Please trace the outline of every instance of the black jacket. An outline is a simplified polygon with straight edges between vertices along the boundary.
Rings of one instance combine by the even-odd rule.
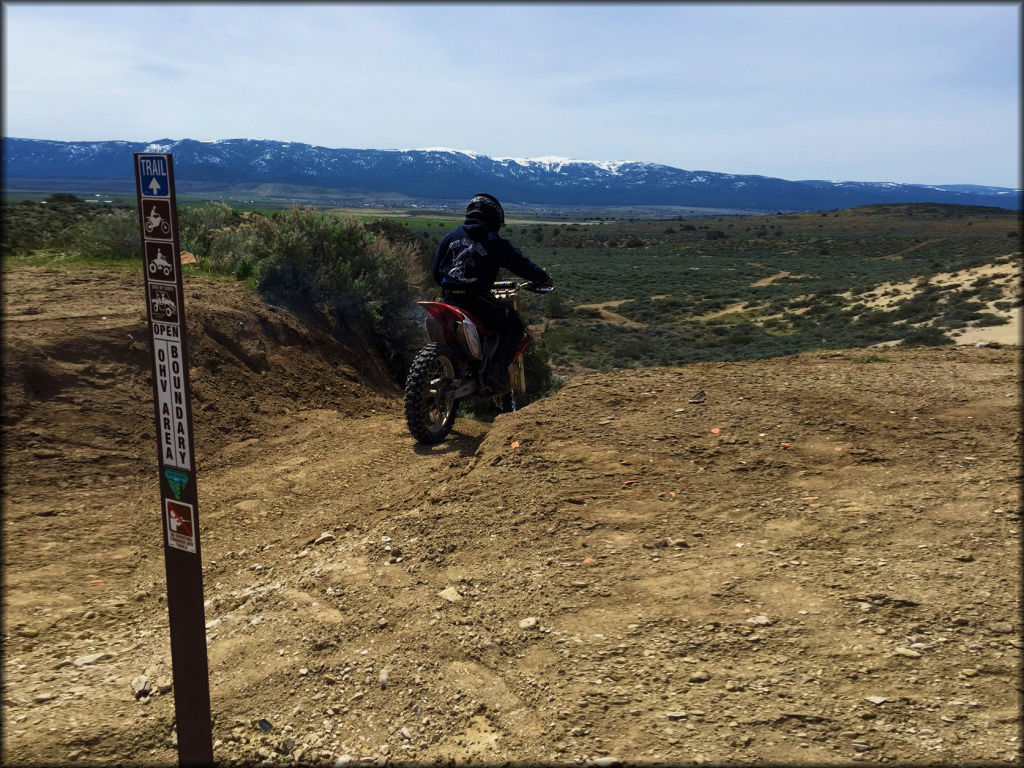
[[[457,288],[479,293],[489,293],[500,269],[504,268],[529,281],[543,283],[549,279],[548,273],[524,255],[506,239],[501,237],[483,224],[468,218],[463,224],[446,235],[439,245],[432,262],[432,274],[435,281],[443,288]]]

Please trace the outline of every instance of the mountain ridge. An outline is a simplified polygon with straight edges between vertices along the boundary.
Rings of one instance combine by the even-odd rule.
[[[888,182],[792,181],[765,176],[685,170],[646,161],[588,161],[552,156],[533,158],[494,158],[471,151],[435,147],[424,149],[337,149],[302,143],[253,139],[222,139],[210,141],[161,139],[152,142],[106,141],[61,141],[4,137],[4,183],[59,179],[123,183],[132,178],[129,154],[137,152],[172,153],[178,180],[227,187],[240,184],[275,183],[404,195],[427,200],[459,200],[485,188],[510,203],[553,205],[647,205],[712,207],[770,211],[780,210],[807,211],[883,203],[930,202],[1021,209],[1021,190],[968,184],[940,186]]]

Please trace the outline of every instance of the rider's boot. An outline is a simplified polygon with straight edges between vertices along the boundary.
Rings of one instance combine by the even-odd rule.
[[[504,333],[500,338],[484,376],[485,382],[492,395],[501,395],[507,393],[511,388],[508,369],[514,358],[522,338],[521,333],[518,337],[513,333]]]

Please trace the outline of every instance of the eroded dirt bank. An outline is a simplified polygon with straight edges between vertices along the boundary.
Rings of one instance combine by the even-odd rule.
[[[221,762],[352,762],[679,763],[1013,762],[1019,758],[1019,348],[968,348],[827,352],[782,359],[575,377],[555,395],[489,424],[461,419],[451,440],[433,449],[416,448],[404,427],[399,400],[374,370],[357,370],[357,356],[225,283],[194,280],[187,296],[193,335],[193,376],[215,757]],[[173,701],[141,278],[84,271],[15,270],[4,274],[4,764],[173,764]],[[141,674],[150,693],[135,697]]]

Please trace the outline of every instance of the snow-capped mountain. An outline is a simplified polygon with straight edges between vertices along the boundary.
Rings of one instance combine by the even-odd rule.
[[[177,188],[183,192],[190,185],[227,189],[266,184],[280,184],[378,194],[394,193],[425,200],[459,200],[484,189],[511,203],[558,205],[659,205],[766,210],[823,210],[879,203],[928,202],[1020,208],[1020,190],[972,185],[929,186],[883,182],[791,181],[763,176],[684,170],[656,163],[623,161],[581,161],[562,157],[494,158],[471,151],[440,148],[392,150],[328,148],[301,143],[246,139],[209,141],[163,139],[150,143],[118,141],[68,142],[4,137],[3,144],[5,186],[35,180],[93,181],[114,188],[133,189],[133,152],[173,153]]]

